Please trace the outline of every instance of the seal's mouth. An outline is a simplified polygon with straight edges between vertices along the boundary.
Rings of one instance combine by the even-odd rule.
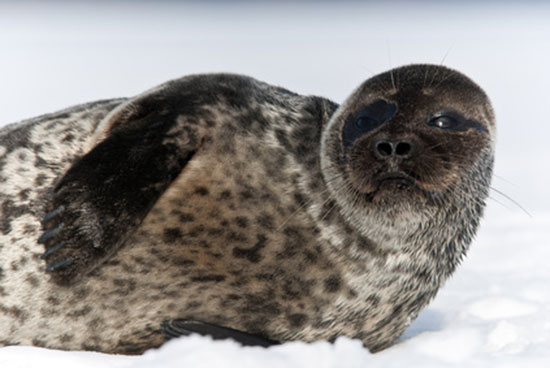
[[[395,196],[400,197],[404,195],[408,196],[415,195],[425,196],[425,192],[413,176],[398,172],[386,173],[374,178],[371,183],[371,187],[375,189],[365,193],[364,194],[368,201],[374,200],[378,197],[386,197]]]
[[[390,186],[400,190],[402,190],[416,185],[415,180],[405,175],[387,174],[376,180],[377,186],[377,190],[383,187]]]

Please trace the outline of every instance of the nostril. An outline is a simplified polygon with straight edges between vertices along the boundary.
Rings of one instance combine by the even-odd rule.
[[[383,142],[378,142],[375,147],[376,151],[379,155],[384,156],[384,157],[392,155],[393,149],[392,145],[388,142],[382,141]]]
[[[395,149],[395,153],[400,156],[404,156],[409,154],[411,152],[412,148],[411,144],[409,142],[403,141],[397,143]]]

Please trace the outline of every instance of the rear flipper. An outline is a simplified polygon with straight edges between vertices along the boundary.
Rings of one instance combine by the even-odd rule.
[[[245,346],[256,346],[267,347],[280,344],[279,342],[255,335],[250,334],[230,328],[214,325],[199,321],[183,319],[167,319],[162,324],[162,328],[165,335],[169,338],[173,338],[181,336],[187,336],[196,333],[205,336],[210,336],[215,340],[232,339]]]

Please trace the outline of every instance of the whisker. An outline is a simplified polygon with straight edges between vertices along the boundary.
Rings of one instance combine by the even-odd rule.
[[[450,53],[452,49],[453,49],[456,42],[457,41],[453,41],[453,42],[449,48],[448,47],[447,51],[443,57],[439,65],[442,67],[447,57]]]
[[[277,227],[277,231],[279,231],[293,218],[300,212],[308,206],[313,203],[314,200],[311,198],[309,198],[298,204],[298,206],[281,224]],[[329,190],[328,187],[319,193],[320,197],[321,196]]]
[[[433,87],[433,84],[435,81],[440,69],[435,69],[433,74],[432,77],[432,78],[429,85],[428,86],[429,88]]]
[[[504,182],[513,186],[517,188],[520,187],[517,184],[511,181],[510,181],[502,176],[499,175],[495,173],[493,173],[493,177]]]
[[[397,89],[396,88],[394,77],[392,64],[391,59],[391,51],[389,41],[389,39],[386,39],[388,52],[388,59],[390,70],[390,75],[393,88],[393,89]]]
[[[502,196],[511,202],[515,205],[526,214],[531,218],[533,217],[528,211],[515,200],[503,192],[491,186],[490,185],[490,189],[495,192]]]
[[[422,88],[426,87],[427,76],[430,68],[429,66],[426,66],[424,76],[422,87],[424,87]]]

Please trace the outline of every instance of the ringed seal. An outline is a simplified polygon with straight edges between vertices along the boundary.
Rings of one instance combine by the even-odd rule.
[[[472,241],[485,205],[492,173],[495,124],[491,105],[485,93],[465,75],[445,67],[430,65],[409,65],[368,78],[341,106],[318,96],[302,96],[244,76],[227,74],[194,75],[171,81],[134,98],[94,102],[5,127],[0,132],[0,344],[30,344],[59,349],[82,349],[116,353],[139,353],[163,343],[169,337],[196,331],[259,345],[296,340],[332,340],[341,335],[360,339],[372,352],[384,349],[395,341],[457,267]]]

